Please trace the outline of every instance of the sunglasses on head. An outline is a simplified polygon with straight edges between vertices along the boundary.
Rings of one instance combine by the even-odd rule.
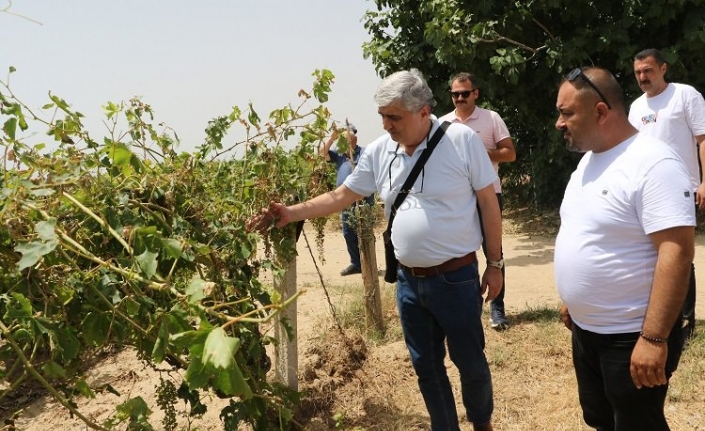
[[[456,99],[461,96],[464,98],[468,98],[471,94],[478,90],[476,89],[472,89],[474,90],[456,91],[451,91],[450,93],[453,99]]]
[[[581,68],[574,68],[570,73],[566,75],[566,79],[570,82],[574,81],[580,77],[598,94],[603,102],[607,105],[610,110],[611,106],[603,94],[598,88],[583,72]]]

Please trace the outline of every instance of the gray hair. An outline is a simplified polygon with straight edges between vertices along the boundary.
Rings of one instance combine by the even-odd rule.
[[[414,68],[408,71],[399,71],[385,78],[380,84],[375,95],[375,100],[378,107],[385,107],[395,104],[399,104],[405,110],[412,112],[416,112],[420,110],[425,106],[433,107],[435,103],[433,98],[433,94],[431,90],[420,71]]]

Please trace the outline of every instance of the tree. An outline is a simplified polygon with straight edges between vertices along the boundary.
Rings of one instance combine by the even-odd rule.
[[[501,114],[507,123],[516,143],[518,155],[517,163],[501,165],[506,195],[510,204],[540,208],[557,207],[570,174],[579,157],[566,151],[559,133],[555,129],[555,99],[560,78],[574,67],[592,65],[604,67],[612,71],[623,86],[628,101],[641,94],[632,73],[633,57],[640,50],[654,47],[662,50],[671,65],[668,78],[673,81],[683,81],[705,90],[705,74],[699,73],[699,65],[705,64],[705,0],[601,0],[578,2],[555,0],[532,0],[524,2],[499,0],[376,0],[377,11],[369,11],[362,20],[372,39],[363,46],[365,56],[371,58],[379,74],[384,76],[399,70],[416,67],[425,74],[438,102],[434,112],[441,114],[453,109],[448,94],[448,79],[457,72],[470,71],[480,79],[484,103]]]

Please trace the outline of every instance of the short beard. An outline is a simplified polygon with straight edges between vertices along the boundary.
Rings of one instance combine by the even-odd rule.
[[[571,152],[582,153],[587,152],[581,149],[576,145],[574,140],[566,140],[566,144],[565,145],[567,150]]]

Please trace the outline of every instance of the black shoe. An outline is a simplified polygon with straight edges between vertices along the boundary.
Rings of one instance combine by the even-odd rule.
[[[344,276],[356,274],[360,274],[361,273],[361,269],[360,268],[356,266],[351,264],[340,272],[340,276]]]

